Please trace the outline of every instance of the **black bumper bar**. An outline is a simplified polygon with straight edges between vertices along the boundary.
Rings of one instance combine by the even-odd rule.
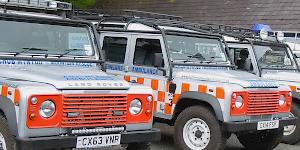
[[[257,130],[258,121],[254,122],[233,122],[223,123],[224,129],[224,130],[232,133],[244,131]],[[296,123],[297,117],[289,117],[291,118],[279,119],[279,128],[281,128],[285,126],[291,125],[295,125]]]
[[[76,136],[56,136],[54,137],[49,137],[29,138],[17,138],[16,143],[17,141],[17,149],[20,150],[34,150],[53,149],[72,148],[76,148],[77,138]],[[159,141],[161,138],[161,134],[159,129],[150,129],[152,130],[141,131],[137,131],[127,132],[121,133],[121,144],[137,143],[142,142],[150,142]]]

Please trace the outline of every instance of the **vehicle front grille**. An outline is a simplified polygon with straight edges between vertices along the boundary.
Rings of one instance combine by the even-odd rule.
[[[125,125],[126,121],[127,105],[127,95],[63,95],[63,109],[62,124],[61,124],[63,128],[74,128],[91,127],[95,127],[116,126]]]
[[[279,104],[279,93],[276,91],[268,91],[264,92],[256,91],[252,91],[248,93],[248,103],[247,114],[250,115],[261,115],[274,114],[278,112]]]

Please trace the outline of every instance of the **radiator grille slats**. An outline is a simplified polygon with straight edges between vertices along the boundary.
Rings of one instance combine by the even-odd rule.
[[[62,123],[62,127],[66,128],[87,127],[97,127],[123,125],[125,125],[126,121],[127,101],[127,95],[63,95],[63,110]],[[114,116],[114,111],[121,111],[124,113],[118,116]]]
[[[278,112],[279,105],[278,102],[279,98],[279,94],[277,91],[263,92],[255,91],[254,93],[253,91],[248,93],[248,103],[247,114],[250,115],[260,115],[273,114]]]

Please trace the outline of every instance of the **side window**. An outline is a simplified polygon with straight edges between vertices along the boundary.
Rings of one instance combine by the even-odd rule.
[[[104,50],[106,54],[106,61],[111,62],[120,63],[124,63],[126,50],[127,44],[127,38],[123,37],[109,37],[108,36],[104,37],[104,38],[102,50]]]
[[[154,56],[157,54],[162,54],[161,44],[159,39],[148,39],[138,38],[136,41],[135,51],[134,56],[133,64],[139,66],[145,66],[154,67]]]
[[[230,48],[230,52],[234,57],[234,61],[238,68],[236,69],[240,70],[249,71],[249,72],[253,71],[253,67],[249,53],[248,49],[246,48]]]

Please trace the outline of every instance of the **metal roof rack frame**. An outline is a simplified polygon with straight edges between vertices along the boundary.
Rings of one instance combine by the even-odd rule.
[[[127,9],[120,11],[116,11],[111,14],[116,14],[114,15],[107,15],[107,13],[103,12],[102,12],[98,9],[88,9],[84,10],[76,9],[74,10],[73,11],[73,16],[79,18],[91,20],[95,20],[100,19],[99,16],[101,17],[102,16],[120,17],[133,18],[146,18],[161,19],[176,20],[180,20],[183,18],[180,16],[170,15],[166,14],[156,13],[143,11],[135,10],[131,10]]]
[[[263,41],[265,40],[261,39],[258,33],[254,32],[249,28],[245,28],[241,27],[227,25],[217,24],[205,24],[202,26],[211,26],[212,29],[214,33],[217,33],[222,35],[229,36],[236,38],[237,38],[242,41],[246,39],[251,39],[257,41]],[[276,35],[270,35],[270,37],[274,37]],[[276,42],[272,40],[272,41],[268,41],[270,42]],[[267,41],[269,40],[265,41],[265,42],[269,42]]]
[[[131,16],[136,17],[143,17],[150,18],[161,19],[176,20],[181,20],[184,18],[181,16],[170,15],[166,14],[158,13],[143,11],[135,10],[134,10],[127,9],[123,10],[123,12],[131,14]]]

